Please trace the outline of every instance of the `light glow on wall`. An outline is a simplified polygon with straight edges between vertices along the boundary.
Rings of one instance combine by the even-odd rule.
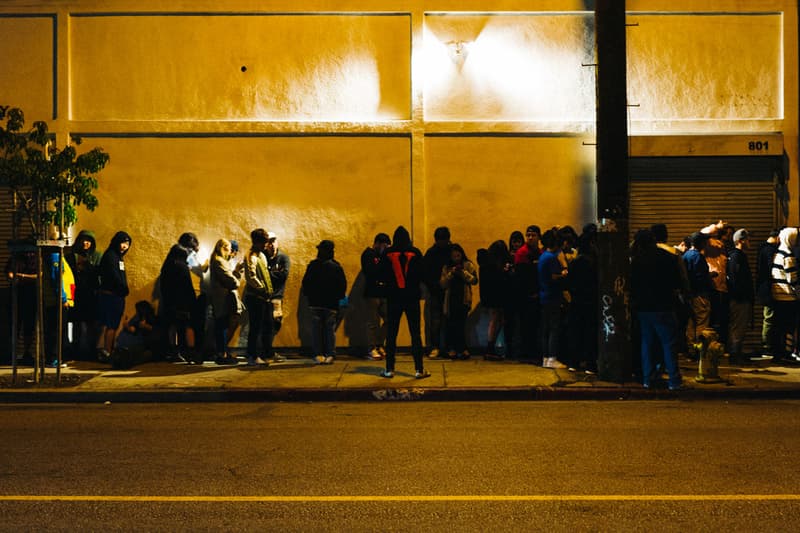
[[[487,120],[564,122],[569,121],[589,121],[594,119],[594,87],[593,73],[581,65],[585,52],[581,46],[575,46],[576,37],[583,28],[575,24],[562,24],[560,28],[572,38],[557,43],[551,35],[541,36],[536,30],[536,26],[513,25],[504,20],[498,21],[491,19],[473,41],[454,39],[443,43],[427,26],[424,32],[424,49],[423,53],[426,120]],[[463,42],[466,53],[455,53],[453,48]]]
[[[377,63],[373,56],[364,54],[359,56],[333,57],[326,61],[313,64],[300,76],[288,77],[284,79],[285,89],[277,94],[274,89],[274,82],[247,87],[244,97],[253,102],[255,120],[274,120],[275,109],[282,109],[291,120],[337,121],[372,121],[392,118],[388,116],[381,116],[380,109],[381,100],[380,75]]]

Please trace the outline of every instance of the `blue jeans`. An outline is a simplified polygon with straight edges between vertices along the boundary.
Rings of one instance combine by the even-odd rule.
[[[337,314],[336,310],[320,307],[310,307],[311,316],[312,338],[312,347],[314,355],[335,356],[335,334]]]
[[[541,315],[542,353],[543,358],[554,358],[558,357],[561,324],[562,318],[561,301],[555,301],[557,302],[541,303]]]
[[[641,334],[642,382],[644,386],[650,386],[650,381],[654,373],[653,357],[652,352],[656,341],[661,343],[664,361],[669,377],[669,387],[678,387],[682,381],[674,351],[674,347],[676,340],[677,322],[673,312],[663,311],[665,312],[638,312]]]

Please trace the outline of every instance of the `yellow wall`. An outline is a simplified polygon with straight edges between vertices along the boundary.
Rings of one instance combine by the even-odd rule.
[[[254,120],[271,121],[294,120],[400,120],[409,118],[410,85],[410,17],[406,15],[382,16],[220,14],[189,16],[132,15],[70,18],[71,100],[72,120]]]
[[[294,262],[288,293],[289,318],[276,344],[297,346],[300,330],[296,316],[300,279],[319,239],[333,238],[351,285],[358,274],[358,256],[375,233],[406,224],[420,249],[430,245],[434,227],[447,224],[469,253],[532,223],[581,225],[594,217],[594,72],[588,64],[594,62],[592,16],[581,1],[553,0],[533,3],[520,0],[193,0],[79,0],[53,1],[7,0],[0,5],[0,66],[4,73],[0,103],[23,107],[29,120],[48,120],[63,146],[71,132],[86,134],[85,147],[102,146],[112,157],[101,181],[99,210],[82,214],[77,228],[94,228],[103,247],[117,228],[131,232],[134,242],[129,258],[133,301],[151,295],[163,257],[182,231],[195,231],[207,251],[219,237],[236,238],[246,246],[248,232],[259,225],[276,232]],[[791,223],[798,223],[798,102],[797,5],[787,0],[629,0],[628,59],[631,134],[661,136],[782,133],[790,163]],[[453,57],[457,42],[466,44],[467,55]],[[348,344],[343,328],[338,343]]]
[[[360,269],[359,255],[377,233],[409,222],[411,207],[410,194],[409,141],[407,137],[239,137],[151,138],[91,138],[85,142],[101,144],[113,157],[113,163],[105,172],[99,194],[101,209],[81,216],[79,226],[95,228],[100,245],[106,246],[117,229],[125,229],[133,236],[133,245],[126,259],[133,293],[131,299],[150,298],[164,257],[182,232],[191,231],[197,234],[206,257],[220,237],[238,240],[243,250],[249,245],[249,232],[258,226],[278,234],[280,248],[288,254],[293,262],[287,289],[287,321],[277,344],[296,345],[298,336],[296,314],[301,281],[307,263],[316,256],[315,246],[322,238],[335,240],[337,259],[344,265],[351,285]]]

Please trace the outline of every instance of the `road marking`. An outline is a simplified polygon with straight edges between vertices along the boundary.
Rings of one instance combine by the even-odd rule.
[[[9,501],[22,502],[26,501],[103,502],[215,502],[242,503],[253,502],[276,503],[311,502],[479,502],[558,502],[581,501],[613,502],[690,501],[800,501],[800,494],[713,494],[679,495],[666,494],[662,495],[384,495],[340,495],[324,496],[320,495],[290,496],[273,495],[253,496],[193,496],[189,495],[173,496],[138,495],[0,495],[0,502]]]

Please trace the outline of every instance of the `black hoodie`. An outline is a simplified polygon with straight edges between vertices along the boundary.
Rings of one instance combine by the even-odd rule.
[[[339,309],[339,302],[346,296],[347,281],[343,270],[339,263],[335,260],[332,248],[318,247],[319,251],[316,259],[312,260],[308,265],[302,281],[302,288],[310,307],[320,307],[335,310]]]
[[[120,247],[123,242],[132,243],[131,237],[123,231],[120,231],[115,234],[101,260],[100,267],[100,290],[123,298],[129,294],[124,261],[123,257],[128,250],[121,251]]]
[[[383,277],[386,281],[388,289],[387,293],[388,297],[402,297],[419,299],[421,295],[420,285],[423,277],[423,257],[421,251],[412,245],[409,233],[402,225],[395,230],[392,240],[392,246],[387,249],[383,257],[382,264]]]

